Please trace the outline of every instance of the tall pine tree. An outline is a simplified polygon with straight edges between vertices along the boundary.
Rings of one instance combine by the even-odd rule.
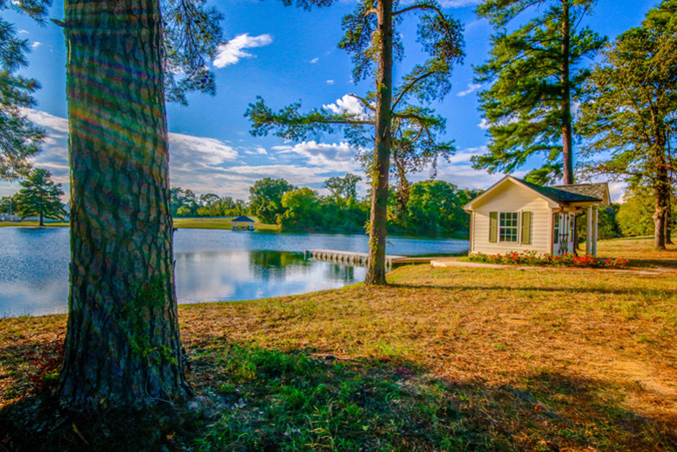
[[[27,65],[26,53],[30,50],[26,40],[18,38],[13,25],[0,17],[0,179],[14,179],[27,176],[31,168],[27,159],[39,152],[39,144],[44,137],[44,131],[30,122],[22,109],[35,105],[35,99],[31,96],[40,86],[37,81],[15,74],[18,69]],[[33,0],[28,2],[10,1],[0,1],[0,12],[9,9],[28,15],[42,24],[47,13],[47,9],[52,3],[48,0]]]
[[[69,310],[64,362],[60,375],[60,403],[71,408],[99,410],[106,407],[143,407],[180,400],[190,394],[184,371],[179,333],[174,275],[168,163],[168,138],[165,108],[165,86],[169,98],[181,101],[186,90],[195,89],[213,93],[213,77],[206,68],[203,58],[213,56],[220,41],[219,14],[205,7],[205,1],[165,0],[161,6],[159,0],[66,0],[63,26],[68,48],[67,87],[69,126],[69,155],[71,166],[71,248]]]
[[[583,63],[588,58],[593,57],[606,41],[587,27],[581,27],[581,22],[590,12],[596,0],[485,0],[477,9],[478,15],[489,19],[496,30],[492,38],[491,58],[483,65],[476,68],[476,83],[491,83],[491,87],[480,93],[480,109],[487,122],[490,139],[489,152],[473,159],[475,168],[487,168],[490,172],[499,171],[512,172],[525,164],[530,157],[538,155],[543,157],[542,165],[528,177],[535,182],[543,183],[562,177],[565,184],[574,184],[573,157],[573,126],[572,102],[589,74]],[[537,15],[532,19],[509,30],[508,25],[527,15]]]
[[[654,217],[655,230],[654,245],[657,250],[665,250],[670,218],[672,191],[672,178],[675,168],[671,153],[677,142],[677,0],[666,0],[649,12],[641,27],[630,29],[618,37],[603,53],[603,61],[595,67],[586,86],[586,100],[582,105],[581,132],[587,138],[586,153],[592,160],[586,165],[587,170],[595,174],[605,174],[629,182],[632,188],[650,187],[654,197]]]
[[[366,112],[329,112],[325,110],[314,110],[306,114],[299,113],[300,104],[293,104],[277,112],[272,111],[261,99],[250,107],[246,114],[252,121],[254,135],[263,135],[274,129],[276,135],[290,139],[300,140],[312,133],[333,132],[338,125],[348,126],[346,134],[353,144],[363,146],[373,143],[373,151],[366,152],[364,156],[371,184],[372,194],[369,228],[369,260],[365,283],[382,285],[386,284],[385,274],[387,206],[391,158],[396,162],[398,174],[402,179],[407,170],[416,169],[427,163],[434,163],[438,157],[449,155],[454,149],[451,143],[438,141],[438,136],[445,131],[445,120],[435,114],[428,106],[432,101],[442,99],[451,89],[450,79],[453,65],[461,62],[463,57],[462,27],[458,22],[443,12],[435,1],[421,1],[399,9],[393,0],[360,0],[353,14],[344,17],[343,26],[346,33],[338,46],[351,53],[354,65],[353,78],[356,82],[371,78],[374,83],[374,90],[363,97],[355,96]],[[394,64],[402,59],[404,50],[396,28],[406,16],[419,14],[418,37],[429,58],[416,66],[395,86],[393,79]],[[321,0],[305,2],[301,1],[299,5],[322,4]]]
[[[31,216],[37,216],[39,220],[39,226],[44,226],[44,218],[63,220],[66,214],[60,199],[64,193],[61,189],[61,184],[58,184],[51,180],[51,173],[44,169],[38,168],[31,171],[27,178],[19,182],[22,188],[16,196],[16,210],[22,219]]]

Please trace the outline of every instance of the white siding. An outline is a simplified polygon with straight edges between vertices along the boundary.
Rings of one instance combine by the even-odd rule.
[[[501,187],[497,187],[496,192],[489,195],[474,207],[474,218],[472,236],[472,253],[497,254],[503,254],[507,252],[516,251],[520,252],[533,250],[541,254],[550,252],[552,211],[550,203],[529,189],[513,183],[509,183]],[[518,243],[508,243],[498,241],[494,243],[489,243],[490,212],[519,212],[526,211],[532,212],[531,244],[525,245]]]

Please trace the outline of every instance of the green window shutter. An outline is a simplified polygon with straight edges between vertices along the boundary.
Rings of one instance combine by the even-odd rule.
[[[498,234],[498,212],[490,212],[490,221],[489,242],[491,243],[495,243],[497,242]]]
[[[532,212],[524,211],[522,213],[521,236],[521,244],[531,244],[531,232],[532,216]]]

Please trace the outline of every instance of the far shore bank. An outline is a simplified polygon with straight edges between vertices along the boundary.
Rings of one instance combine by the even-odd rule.
[[[232,230],[231,219],[222,217],[202,217],[200,218],[174,218],[173,222],[175,229],[194,229],[217,230]],[[254,232],[269,232],[299,234],[330,234],[353,235],[362,235],[364,232],[354,231],[314,231],[282,230],[279,225],[256,222]],[[459,234],[437,235],[422,235],[400,234],[390,233],[389,236],[393,237],[423,239],[454,240],[469,240],[468,235]],[[25,222],[0,222],[0,227],[35,228],[39,227],[38,222],[29,221]],[[70,223],[64,222],[46,222],[43,227],[68,227]],[[253,232],[251,231],[241,231],[244,232]]]

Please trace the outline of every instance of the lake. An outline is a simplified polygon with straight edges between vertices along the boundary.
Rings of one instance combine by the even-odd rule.
[[[179,229],[175,234],[174,252],[178,303],[243,300],[304,293],[340,287],[362,281],[366,273],[366,268],[304,259],[303,251],[307,249],[326,249],[360,252],[368,252],[368,237],[364,235],[270,233],[258,232],[233,232],[229,230],[203,230]],[[27,315],[43,315],[67,312],[69,247],[69,232],[67,228],[7,228],[0,228],[0,317]],[[457,253],[468,250],[468,240],[389,237],[387,254],[408,256]]]

